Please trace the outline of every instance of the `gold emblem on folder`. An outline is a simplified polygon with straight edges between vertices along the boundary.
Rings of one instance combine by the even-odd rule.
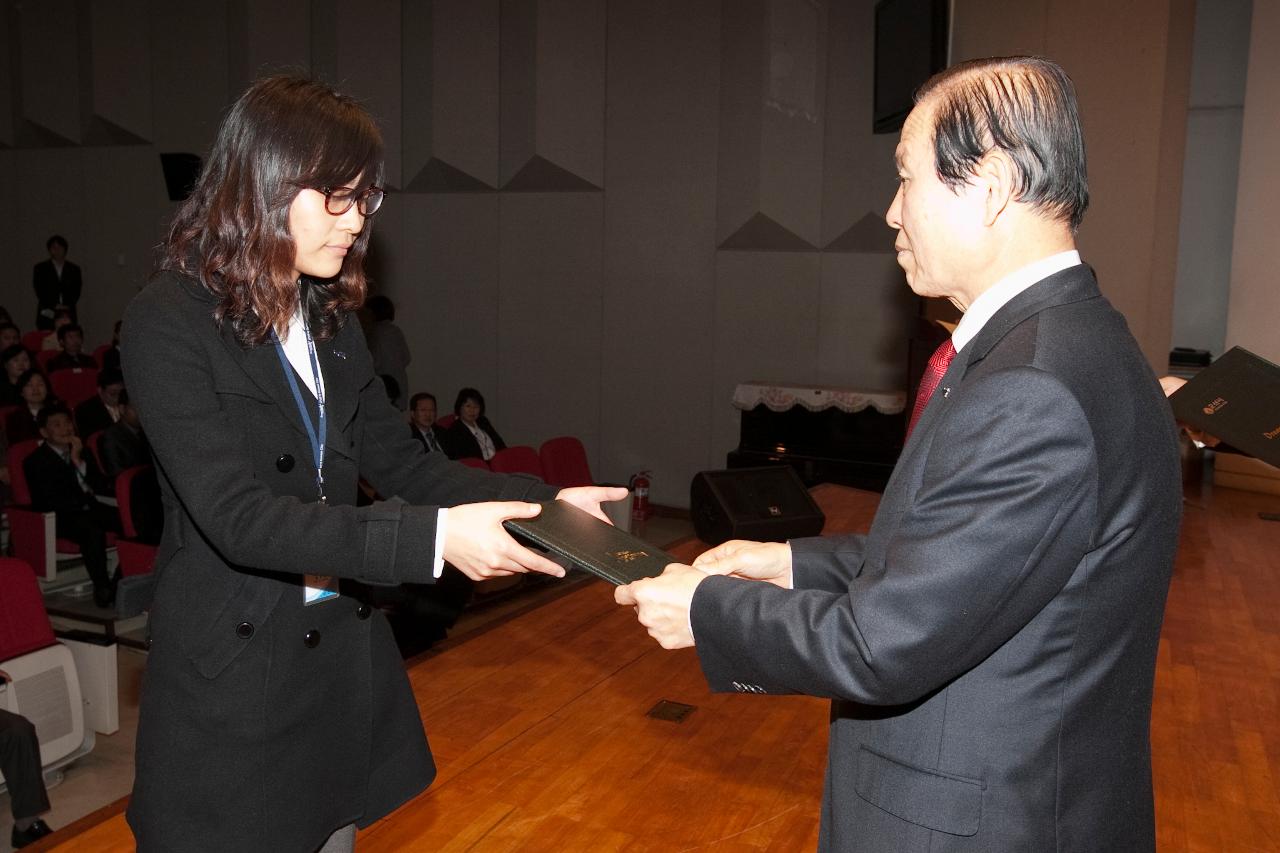
[[[1218,397],[1213,400],[1203,407],[1203,412],[1207,415],[1212,415],[1219,411],[1227,405],[1228,401],[1221,397]]]
[[[611,552],[611,556],[623,563],[628,563],[641,558],[648,556],[646,552],[638,551],[622,550],[624,551]]]

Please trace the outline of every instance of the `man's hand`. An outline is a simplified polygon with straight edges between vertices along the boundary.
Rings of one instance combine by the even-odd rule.
[[[1178,421],[1179,426],[1194,440],[1207,447],[1215,447],[1221,442],[1217,437]],[[1159,377],[1159,383],[1167,398],[1180,389],[1188,381],[1180,377],[1170,376]]]
[[[556,500],[562,500],[583,510],[608,523],[613,524],[600,507],[600,503],[622,500],[628,495],[628,489],[620,487],[584,486],[562,489],[556,496]]]
[[[639,621],[663,648],[672,649],[691,647],[694,643],[690,621],[691,602],[698,584],[708,576],[702,572],[689,566],[673,563],[668,565],[660,577],[643,579],[615,589],[615,601],[621,605],[635,606]]]
[[[562,567],[516,542],[502,526],[502,521],[509,518],[530,518],[539,514],[541,506],[536,503],[511,501],[468,504],[452,507],[448,511],[443,557],[474,581],[534,571],[562,578],[566,572]]]
[[[753,580],[766,581],[786,589],[792,588],[792,557],[789,543],[762,543],[743,540],[730,540],[701,554],[692,565],[703,573],[728,575]]]

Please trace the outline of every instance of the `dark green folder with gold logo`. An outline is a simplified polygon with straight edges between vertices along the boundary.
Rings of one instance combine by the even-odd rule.
[[[568,559],[575,565],[615,585],[623,585],[642,578],[659,575],[669,563],[680,562],[673,556],[614,526],[564,501],[553,500],[541,502],[542,510],[538,516],[531,518],[507,519],[503,524],[517,539],[533,544]]]
[[[1280,466],[1280,367],[1241,347],[1234,347],[1198,373],[1169,398],[1177,420],[1204,431],[1237,449],[1275,466]]]

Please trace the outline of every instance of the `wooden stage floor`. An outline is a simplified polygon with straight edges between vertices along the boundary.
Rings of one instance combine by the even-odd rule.
[[[693,651],[665,652],[648,638],[629,610],[613,605],[611,586],[586,581],[553,599],[442,650],[410,661],[409,672],[440,772],[430,790],[359,834],[358,851],[801,851],[814,849],[826,743],[827,702],[805,697],[762,697],[708,693]],[[1280,851],[1280,524],[1258,520],[1257,510],[1277,508],[1274,497],[1218,489],[1204,508],[1188,503],[1179,555],[1160,645],[1152,731],[1160,851]],[[120,802],[66,828],[31,850],[133,851]],[[828,514],[828,531],[864,530],[872,517],[878,495],[822,485],[814,493]],[[663,699],[695,707],[681,722],[653,718],[647,713]],[[690,541],[672,550],[690,560],[702,547]]]

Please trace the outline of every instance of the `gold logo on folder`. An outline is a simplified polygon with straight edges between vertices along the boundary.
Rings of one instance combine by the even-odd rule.
[[[1280,426],[1278,426],[1274,429],[1263,433],[1263,436],[1268,439],[1274,439],[1280,436]]]
[[[1212,415],[1219,411],[1227,405],[1228,401],[1221,397],[1218,397],[1213,400],[1203,407],[1203,412],[1207,415]]]
[[[648,556],[646,552],[640,551],[636,551],[622,550],[624,551],[611,552],[611,556],[624,563],[628,563],[641,558]]]

